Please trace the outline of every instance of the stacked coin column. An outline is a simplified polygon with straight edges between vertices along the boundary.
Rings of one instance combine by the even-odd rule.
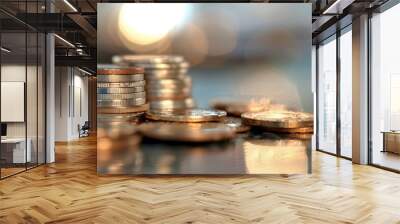
[[[150,110],[179,109],[195,108],[195,103],[192,97],[192,85],[191,78],[187,74],[189,67],[189,63],[185,61],[183,57],[170,55],[125,55],[121,56],[116,56],[112,59],[115,63],[119,64],[143,67],[145,72],[147,99],[150,104]]]
[[[143,112],[147,111],[148,107],[146,103],[146,96],[144,74],[144,70],[141,68],[124,68],[122,67],[118,68],[114,67],[112,68],[104,68],[98,69],[97,82],[97,100],[98,122],[118,124],[128,122],[138,122],[142,116]]]

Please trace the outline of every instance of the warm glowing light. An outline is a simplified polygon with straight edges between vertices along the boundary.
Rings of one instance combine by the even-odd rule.
[[[179,3],[169,4],[144,3],[142,4],[123,4],[120,11],[119,18],[119,29],[124,38],[135,44],[143,45],[147,45],[155,43],[159,41],[178,25],[183,22],[188,12],[188,5]]]
[[[308,143],[300,140],[290,139],[270,140],[272,139],[257,139],[255,140],[245,141],[243,144],[246,166],[249,173],[266,174],[264,173],[274,174],[278,173],[279,175],[284,169],[284,173],[291,174],[307,173],[307,156],[306,152]]]

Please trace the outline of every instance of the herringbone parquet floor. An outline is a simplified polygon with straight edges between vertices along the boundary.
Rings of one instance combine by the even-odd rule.
[[[317,152],[313,154],[313,175],[272,176],[184,177],[100,177],[96,176],[96,145],[94,137],[79,141],[57,145],[57,163],[40,167],[22,174],[0,181],[0,223],[165,223],[373,223],[400,223],[400,175],[381,170],[373,167],[353,165],[348,161]]]

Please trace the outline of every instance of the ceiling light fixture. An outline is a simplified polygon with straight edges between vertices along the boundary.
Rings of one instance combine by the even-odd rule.
[[[57,34],[54,34],[55,38],[56,37],[63,42],[69,46],[73,48],[75,48],[75,45],[65,39]]]
[[[69,6],[74,12],[78,12],[78,10],[67,0],[63,0],[65,4]]]
[[[12,51],[4,47],[1,47],[1,49],[0,47],[1,51],[3,51],[7,53],[10,53]]]

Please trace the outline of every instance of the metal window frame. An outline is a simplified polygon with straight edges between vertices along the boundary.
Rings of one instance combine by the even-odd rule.
[[[367,37],[368,43],[368,52],[367,56],[368,66],[367,72],[368,82],[368,106],[367,104],[368,109],[367,113],[368,119],[368,160],[368,165],[375,167],[392,172],[396,173],[400,173],[400,169],[396,169],[379,164],[373,162],[373,141],[372,134],[373,136],[372,125],[372,115],[373,117],[372,108],[373,103],[372,100],[372,95],[373,91],[372,84],[372,60],[373,56],[372,43],[373,40],[372,35],[373,30],[372,25],[373,13],[383,13],[388,10],[400,3],[400,0],[389,0],[382,5],[374,9],[368,11],[368,33]]]
[[[341,61],[340,48],[341,36],[348,32],[352,30],[348,28],[353,24],[351,23],[343,27],[336,25],[336,32],[322,40],[316,45],[316,88],[316,127],[316,151],[322,152],[331,155],[348,160],[352,161],[352,158],[342,155],[341,144],[341,116],[340,118],[341,91],[340,87],[341,81]],[[319,53],[318,48],[319,50],[319,45],[326,41],[336,41],[336,84],[335,82],[336,88],[336,152],[334,153],[325,150],[320,148],[319,139],[319,113],[320,109],[319,98],[320,93],[319,82]],[[333,35],[335,38],[333,39]],[[328,39],[332,38],[332,40]]]

